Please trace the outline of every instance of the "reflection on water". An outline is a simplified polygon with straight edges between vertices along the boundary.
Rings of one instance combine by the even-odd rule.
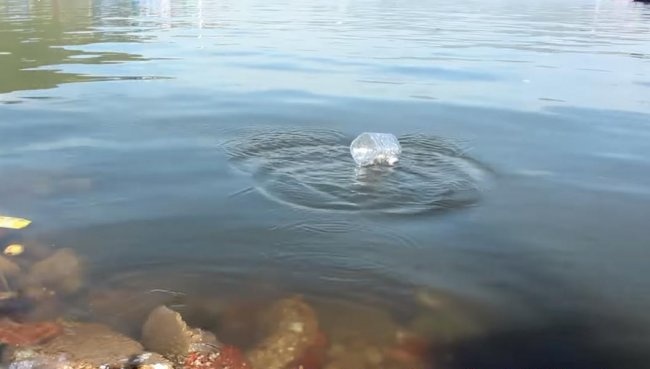
[[[64,304],[68,318],[98,320],[135,336],[152,304],[167,302],[183,312],[187,319],[244,346],[250,344],[245,327],[261,304],[299,292],[317,309],[328,334],[367,356],[344,355],[348,363],[375,361],[379,337],[404,337],[403,328],[435,341],[428,362],[451,368],[609,367],[639,368],[645,365],[650,342],[647,209],[650,205],[649,6],[638,2],[589,0],[506,2],[494,0],[442,1],[321,0],[310,1],[158,0],[0,0],[0,213],[34,219],[26,234],[45,244],[73,248],[87,261],[88,288]],[[347,148],[352,138],[363,131],[395,133],[405,150],[397,167],[356,169]]]
[[[99,43],[118,42],[138,42],[140,37],[129,33],[125,30],[104,28],[100,17],[107,16],[99,11],[100,6],[88,1],[79,0],[69,1],[30,1],[8,0],[3,2],[5,17],[0,18],[0,61],[2,65],[0,72],[0,93],[22,90],[36,90],[52,88],[64,83],[121,79],[129,76],[101,75],[79,72],[64,72],[65,65],[80,66],[87,64],[110,64],[146,60],[140,55],[116,51],[96,52],[79,50],[76,46]],[[12,16],[15,12],[20,15]]]

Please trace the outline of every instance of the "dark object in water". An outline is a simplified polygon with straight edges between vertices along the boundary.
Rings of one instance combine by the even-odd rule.
[[[576,318],[570,322],[555,322],[547,327],[508,330],[497,332],[481,337],[477,337],[449,346],[453,359],[449,366],[454,369],[475,368],[493,369],[512,368],[561,368],[584,369],[602,368],[633,369],[646,367],[647,359],[646,354],[622,351],[607,350],[595,342],[590,342],[593,338],[593,334],[576,327]]]
[[[34,302],[31,300],[17,295],[11,296],[8,295],[0,297],[0,316],[13,316],[25,314],[34,308]]]

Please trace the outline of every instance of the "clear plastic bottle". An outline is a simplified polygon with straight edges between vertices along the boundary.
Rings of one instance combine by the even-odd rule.
[[[362,166],[366,166],[378,164],[389,165],[393,165],[399,160],[399,156],[401,152],[401,147],[396,136],[388,133],[375,133],[367,132],[361,134],[353,140],[350,146],[350,152],[357,165]]]

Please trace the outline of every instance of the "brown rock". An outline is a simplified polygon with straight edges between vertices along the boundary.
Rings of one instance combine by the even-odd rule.
[[[11,356],[12,368],[50,368],[93,369],[105,366],[113,368],[120,368],[126,366],[143,353],[143,348],[139,343],[127,337],[115,332],[106,326],[92,323],[64,323],[63,332],[55,338],[42,345],[28,348],[19,348],[14,350]]]
[[[221,346],[214,335],[200,329],[193,329],[188,326],[183,319],[180,314],[164,306],[160,306],[152,311],[144,325],[142,331],[142,341],[147,349],[151,351],[157,352],[169,359],[176,362],[182,362],[190,352],[208,352]]]
[[[300,298],[287,298],[274,303],[267,312],[263,315],[261,323],[264,337],[256,347],[246,355],[254,368],[275,369],[282,369],[295,362],[304,355],[308,348],[315,344],[319,331],[317,317],[313,309]]]
[[[63,352],[68,353],[75,359],[90,363],[98,366],[104,364],[118,363],[131,356],[139,354],[143,352],[143,348],[141,344],[130,338],[115,332],[106,326],[98,324],[86,323],[66,324],[63,334],[54,339],[43,346],[41,352],[54,354]]]
[[[20,273],[21,269],[18,265],[8,258],[4,256],[0,255],[0,273],[3,273],[5,277],[12,277],[17,275]],[[4,286],[0,285],[2,289]]]
[[[33,288],[44,287],[59,294],[66,295],[77,292],[82,287],[82,268],[80,260],[73,250],[65,248],[57,251],[49,257],[34,264],[27,275],[25,283],[28,288]]]

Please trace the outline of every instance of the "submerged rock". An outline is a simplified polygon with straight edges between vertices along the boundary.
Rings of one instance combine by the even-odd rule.
[[[316,314],[312,308],[300,298],[287,298],[274,303],[262,317],[261,322],[261,331],[264,337],[258,345],[246,355],[254,368],[265,369],[286,369],[290,364],[298,362],[313,345],[317,342],[319,331]]]
[[[332,342],[340,343],[346,346],[358,340],[362,340],[366,341],[370,344],[378,346],[384,346],[392,344],[394,341],[396,333],[400,327],[395,321],[388,309],[378,305],[372,306],[359,303],[323,300],[318,302],[316,306],[323,329]]]
[[[20,247],[20,252],[12,251],[8,253],[6,248],[0,256],[0,315],[19,320],[35,321],[55,319],[60,316],[62,306],[60,297],[69,296],[79,291],[83,283],[82,276],[82,267],[80,259],[72,249],[60,249],[56,251],[43,247],[39,244],[21,244],[12,244],[11,246]]]
[[[133,288],[92,288],[86,297],[87,304],[93,320],[99,323],[107,324],[121,333],[131,336],[140,336],[142,332],[142,326],[153,309],[159,306],[175,303],[182,303],[181,301],[177,301],[175,296],[167,293],[155,293],[145,290]]]
[[[25,287],[29,289],[35,289],[44,288],[62,295],[68,295],[77,292],[81,287],[83,283],[82,274],[82,265],[80,259],[72,249],[65,248],[57,251],[50,256],[32,265],[25,279]]]
[[[22,244],[12,246],[21,246],[21,253],[4,251],[0,258],[0,315],[19,320],[36,321],[57,319],[60,315],[63,307],[61,297],[69,296],[79,291],[83,284],[82,275],[82,265],[80,259],[72,249],[60,249],[56,251],[31,243],[26,245]]]
[[[432,289],[422,289],[417,292],[415,296],[417,304],[422,307],[412,320],[409,325],[411,332],[439,344],[448,344],[473,337],[482,333],[485,329],[479,317],[478,311],[468,303],[454,297]]]
[[[14,346],[26,346],[38,344],[54,337],[62,333],[63,328],[60,324],[53,322],[19,323],[13,321],[9,319],[2,319],[0,322],[0,343],[2,343]]]
[[[141,344],[134,340],[118,333],[106,326],[100,324],[88,323],[73,323],[65,326],[64,334],[45,344],[40,352],[47,352],[51,353],[64,352],[70,353],[73,357],[96,365],[117,363],[131,356],[139,354],[143,352],[143,348]]]
[[[289,365],[290,368],[309,369],[321,369],[325,364],[327,357],[329,342],[325,334],[320,331],[317,335],[316,339],[312,345],[306,349],[303,355]]]
[[[145,353],[141,344],[130,338],[120,334],[101,324],[87,323],[64,323],[62,333],[55,338],[39,346],[13,348],[10,354],[10,369],[88,369],[111,368],[172,368],[171,363],[158,355]]]
[[[220,343],[212,333],[196,328],[190,328],[185,322],[180,314],[164,306],[160,306],[151,312],[143,327],[142,338],[146,348],[160,353],[184,369],[251,369],[249,362],[238,348]]]
[[[369,337],[361,338],[333,343],[327,353],[327,362],[323,369],[346,369],[350,368],[363,369],[419,369],[436,367],[432,361],[432,359],[429,342],[416,336],[405,338],[396,337],[393,343],[386,345],[377,345],[370,342]]]
[[[18,275],[21,271],[21,269],[19,265],[15,263],[7,257],[0,255],[0,273],[1,273],[6,277],[12,277]]]
[[[385,357],[393,362],[410,368],[423,367],[432,360],[435,355],[433,342],[429,339],[407,330],[402,330],[396,334],[396,343],[384,349],[384,353]]]
[[[188,355],[193,352],[216,352],[220,346],[220,344],[212,333],[196,328],[192,329],[185,322],[180,314],[164,306],[159,306],[151,312],[142,329],[142,341],[144,345],[148,350],[160,353],[167,358],[175,362],[183,362]]]
[[[251,369],[251,366],[240,350],[233,346],[221,346],[217,352],[194,352],[189,354],[185,359],[183,363],[183,369]]]
[[[242,347],[250,347],[256,342],[258,337],[257,326],[257,319],[260,315],[269,305],[259,301],[237,301],[226,305],[215,319],[218,323],[216,332],[223,341]]]

